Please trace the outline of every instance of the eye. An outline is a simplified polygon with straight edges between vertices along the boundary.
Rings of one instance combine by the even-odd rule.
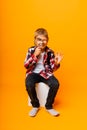
[[[47,41],[47,39],[36,38],[37,41],[41,41],[46,43]]]
[[[42,39],[38,38],[37,39],[38,41],[42,41]]]

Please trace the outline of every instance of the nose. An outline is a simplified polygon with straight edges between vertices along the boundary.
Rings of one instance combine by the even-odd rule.
[[[43,42],[44,41],[40,41],[41,45]]]

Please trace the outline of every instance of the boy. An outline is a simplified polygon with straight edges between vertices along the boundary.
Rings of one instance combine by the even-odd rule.
[[[39,101],[37,97],[36,91],[35,88],[35,84],[41,82],[43,82],[49,86],[49,90],[45,106],[46,110],[52,115],[54,116],[58,116],[59,114],[60,113],[53,109],[53,107],[54,99],[58,90],[59,86],[59,82],[58,81],[52,73],[58,69],[60,65],[60,61],[61,61],[63,57],[62,55],[57,53],[57,54],[54,55],[54,53],[47,45],[49,39],[48,34],[48,32],[43,28],[39,28],[35,31],[34,38],[34,42],[35,46],[33,46],[30,48],[28,50],[24,64],[25,68],[27,69],[26,76],[25,85],[26,83],[26,89],[31,100],[31,103],[33,107],[29,114],[29,115],[33,117],[36,116],[36,115],[38,111],[40,106]]]

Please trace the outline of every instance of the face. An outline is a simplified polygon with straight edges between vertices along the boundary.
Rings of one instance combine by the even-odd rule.
[[[41,49],[44,50],[47,45],[48,41],[48,39],[43,35],[38,35],[35,39],[35,45]]]

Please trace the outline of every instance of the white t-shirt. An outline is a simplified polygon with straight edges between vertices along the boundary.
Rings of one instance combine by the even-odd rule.
[[[44,63],[43,65],[44,52],[40,54],[38,61],[35,68],[34,68],[33,72],[38,73],[43,70],[45,70]]]

